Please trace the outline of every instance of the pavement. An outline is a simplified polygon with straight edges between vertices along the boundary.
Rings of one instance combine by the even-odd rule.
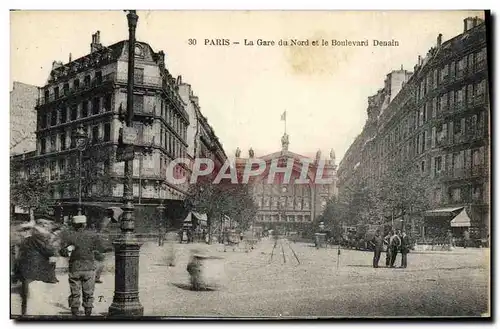
[[[342,250],[339,257],[336,248],[317,249],[306,243],[291,243],[282,239],[274,249],[274,241],[263,239],[254,249],[247,253],[243,248],[227,248],[226,253],[221,245],[176,244],[176,267],[167,266],[167,246],[159,247],[152,243],[147,243],[141,248],[139,280],[141,302],[144,307],[144,316],[189,317],[193,316],[212,317],[361,317],[483,316],[489,312],[489,249],[466,249],[447,252],[409,253],[407,269],[381,267],[375,270],[371,265],[373,253],[353,250]],[[190,250],[203,248],[213,255],[224,259],[218,262],[223,265],[224,275],[219,278],[223,284],[219,290],[198,292],[187,289],[188,279],[186,269]],[[33,303],[31,314],[69,316],[70,311],[66,304],[69,291],[67,274],[58,274],[59,283],[33,288],[33,295],[43,303]],[[113,298],[114,282],[114,259],[111,254],[106,261],[107,270],[102,277],[104,283],[96,285],[94,315],[106,315]],[[11,292],[11,315],[20,314],[20,298],[13,288]],[[384,265],[385,257],[383,253],[380,265]],[[401,261],[399,255],[396,264]]]

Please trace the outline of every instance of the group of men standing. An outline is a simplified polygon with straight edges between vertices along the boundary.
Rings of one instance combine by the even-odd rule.
[[[411,247],[411,243],[408,235],[404,231],[402,232],[399,230],[395,231],[391,231],[383,238],[379,230],[377,230],[375,236],[372,241],[374,248],[373,267],[378,269],[379,265],[380,256],[384,249],[384,244],[386,247],[386,267],[394,268],[397,254],[400,252],[402,257],[401,264],[402,269],[407,267],[407,255],[409,252]]]

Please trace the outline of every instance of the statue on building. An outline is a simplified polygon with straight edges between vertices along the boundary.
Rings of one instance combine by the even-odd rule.
[[[321,150],[318,150],[316,154],[316,160],[318,163],[321,158]]]
[[[284,151],[288,151],[289,141],[289,135],[285,133],[284,134],[281,139],[282,146],[282,150]]]
[[[241,151],[239,147],[238,146],[235,152],[236,159],[237,158],[239,158],[241,154]]]
[[[252,158],[254,157],[254,152],[252,148],[250,148],[248,152],[249,153],[249,157]]]
[[[333,164],[335,164],[336,158],[335,153],[333,149],[331,149],[330,156],[330,158]]]

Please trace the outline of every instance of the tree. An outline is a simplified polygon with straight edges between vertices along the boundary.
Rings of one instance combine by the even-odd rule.
[[[428,208],[430,202],[428,195],[432,182],[429,175],[423,175],[418,168],[413,165],[406,163],[393,163],[389,164],[387,171],[383,174],[377,185],[378,191],[377,200],[378,198],[378,211],[385,214],[389,217],[401,217],[404,222],[409,215],[419,214],[423,211]]]
[[[225,216],[229,216],[233,220],[238,223],[240,229],[245,230],[249,228],[257,211],[257,207],[254,201],[248,184],[233,184],[227,183],[213,184],[208,181],[199,180],[198,183],[191,185],[188,191],[188,196],[185,200],[185,204],[187,209],[207,214],[208,220],[208,225],[211,230],[216,225],[217,221]]]
[[[340,203],[338,199],[334,196],[328,200],[326,205],[321,215],[317,217],[316,224],[319,224],[319,222],[323,222],[326,230],[335,232],[336,235],[341,231],[341,227],[345,214],[346,209],[344,204]],[[317,225],[314,226],[317,227]]]
[[[36,171],[30,175],[20,176],[20,169],[21,163],[11,162],[10,185],[10,195],[11,203],[29,211],[31,219],[34,219],[34,210],[45,212],[49,210],[52,197],[51,189],[49,184],[45,177],[42,176],[40,172]]]
[[[361,179],[357,179],[344,188],[343,192],[339,197],[338,201],[339,207],[339,216],[342,222],[349,225],[364,224],[375,224],[379,222],[382,216],[378,205],[379,202],[376,188],[365,180]]]

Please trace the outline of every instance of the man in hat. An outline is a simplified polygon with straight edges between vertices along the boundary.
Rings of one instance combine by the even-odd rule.
[[[407,266],[407,255],[410,251],[411,246],[411,242],[409,236],[403,231],[401,235],[401,251],[402,259],[401,266],[402,268],[406,268]]]
[[[69,270],[68,279],[71,293],[68,299],[72,314],[75,316],[79,315],[80,299],[83,293],[82,303],[85,310],[85,315],[90,316],[92,312],[94,296],[96,261],[95,256],[96,254],[105,252],[102,241],[96,233],[86,229],[86,216],[80,215],[73,217],[73,223],[74,231],[67,233],[62,239],[62,244],[61,255],[70,257],[69,262]]]
[[[394,263],[395,263],[398,251],[399,250],[401,246],[400,231],[398,230],[393,234],[390,239],[391,257],[390,267],[394,267]]]
[[[391,252],[391,248],[390,243],[393,232],[391,231],[389,231],[387,235],[384,238],[384,243],[386,246],[386,267],[390,267],[392,255]]]
[[[377,230],[375,235],[372,241],[371,242],[373,246],[374,250],[373,265],[374,268],[378,268],[378,266],[382,250],[383,250],[383,246],[384,242],[383,238],[382,238],[379,230]]]

